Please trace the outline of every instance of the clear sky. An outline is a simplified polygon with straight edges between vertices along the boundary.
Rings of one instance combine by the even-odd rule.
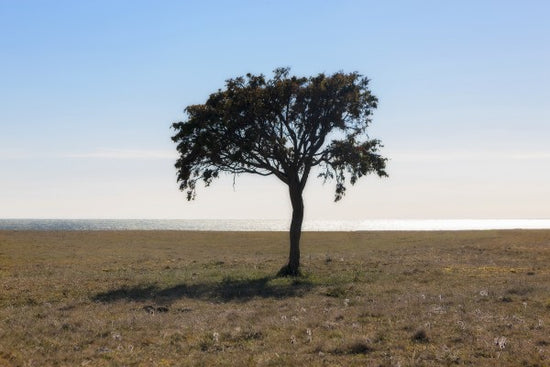
[[[229,78],[251,72],[269,75],[275,67],[289,66],[296,75],[357,71],[372,79],[372,91],[381,99],[369,134],[384,141],[390,178],[367,177],[360,180],[340,203],[333,203],[333,186],[311,177],[306,190],[306,219],[433,218],[550,218],[550,2],[545,0],[405,1],[59,1],[0,1],[0,218],[290,218],[286,187],[273,178],[239,176],[233,188],[232,177],[223,177],[207,189],[199,188],[197,201],[188,204],[176,185],[171,123],[184,119],[183,110],[189,104],[202,103]]]

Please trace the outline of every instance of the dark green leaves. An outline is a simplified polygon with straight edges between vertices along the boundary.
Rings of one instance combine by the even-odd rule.
[[[290,76],[288,68],[275,69],[273,78],[268,80],[262,75],[249,75],[227,80],[225,87],[210,95],[206,103],[186,107],[187,121],[172,124],[176,133],[172,138],[180,155],[176,165],[181,190],[186,190],[189,201],[195,197],[196,184],[200,179],[208,186],[222,171],[233,174],[250,173],[264,175],[274,175],[287,184],[303,190],[312,166],[322,165],[324,179],[336,179],[336,200],[340,199],[345,191],[346,177],[353,184],[358,178],[372,172],[384,177],[385,159],[376,153],[380,145],[379,141],[366,139],[366,130],[371,121],[372,110],[377,107],[377,101],[368,88],[368,79],[356,73],[336,73],[330,76],[322,74],[310,78]]]
[[[334,140],[327,148],[322,159],[318,162],[324,169],[319,176],[325,179],[336,179],[335,201],[341,200],[346,190],[345,184],[348,177],[352,186],[360,178],[370,173],[376,173],[379,177],[383,177],[387,176],[385,169],[387,159],[378,154],[378,150],[382,146],[380,140],[369,140],[362,142],[357,142],[353,136],[345,140]]]

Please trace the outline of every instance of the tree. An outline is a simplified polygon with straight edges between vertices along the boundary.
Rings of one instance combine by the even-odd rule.
[[[172,139],[176,144],[179,157],[175,165],[180,190],[186,191],[188,201],[195,198],[197,181],[203,181],[206,187],[223,172],[236,175],[246,173],[264,176],[274,175],[288,186],[292,210],[292,218],[290,228],[290,250],[288,264],[280,270],[279,275],[296,276],[300,274],[300,250],[299,246],[304,213],[303,192],[312,168],[319,166],[318,176],[326,181],[335,180],[335,201],[340,200],[345,193],[347,181],[353,185],[362,176],[373,173],[381,177],[387,175],[385,171],[386,159],[378,153],[381,141],[369,138],[366,130],[371,122],[371,115],[378,101],[368,88],[369,80],[356,72],[348,73],[339,72],[329,76],[322,74],[310,77],[289,76],[290,68],[279,68],[274,71],[273,78],[268,80],[264,75],[248,75],[227,80],[224,89],[211,94],[205,104],[190,105],[186,108],[187,120],[171,125],[176,132]]]

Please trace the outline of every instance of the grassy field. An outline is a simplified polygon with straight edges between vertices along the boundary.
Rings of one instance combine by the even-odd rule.
[[[304,233],[302,255],[305,275],[297,279],[277,278],[273,276],[287,259],[287,233],[238,233],[149,231],[91,232],[20,232],[0,231],[0,366],[183,366],[187,365],[268,366],[443,366],[447,365],[498,366],[550,366],[550,231],[396,232],[330,233]]]

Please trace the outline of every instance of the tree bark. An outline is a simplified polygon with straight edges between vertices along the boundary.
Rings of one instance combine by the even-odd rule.
[[[302,227],[304,212],[304,207],[301,188],[297,185],[289,185],[289,189],[293,212],[290,228],[290,248],[288,264],[280,270],[279,275],[284,276],[298,276],[301,274],[300,269],[300,242]]]

